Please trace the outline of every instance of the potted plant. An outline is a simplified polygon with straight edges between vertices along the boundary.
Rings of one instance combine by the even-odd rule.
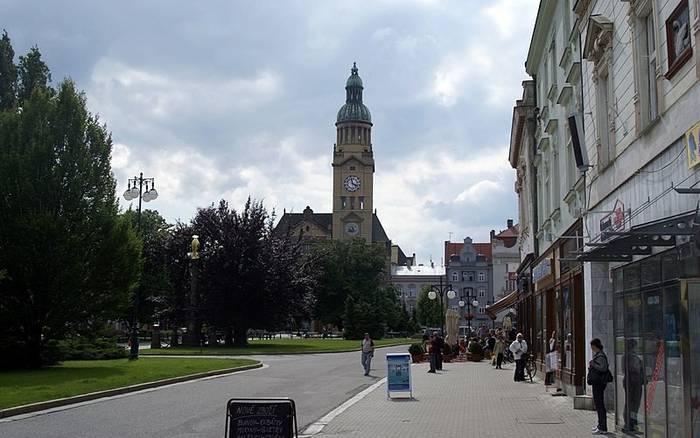
[[[468,360],[478,362],[482,360],[483,350],[481,346],[478,342],[474,341],[470,341],[468,348]]]
[[[414,343],[409,346],[408,350],[411,355],[413,363],[419,363],[423,361],[424,355],[425,353],[422,344],[418,343]]]

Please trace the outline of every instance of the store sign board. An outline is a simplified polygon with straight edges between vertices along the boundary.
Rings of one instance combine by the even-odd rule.
[[[626,226],[625,219],[626,219],[624,203],[618,199],[615,202],[612,212],[608,214],[602,219],[600,221],[600,229],[602,236],[606,232],[619,231],[623,231]]]
[[[532,275],[534,282],[538,282],[543,279],[544,279],[552,274],[552,267],[551,258],[545,258],[533,268]]]
[[[295,402],[290,399],[232,399],[227,402],[226,438],[297,438],[297,429]]]
[[[684,145],[687,153],[688,161],[688,168],[691,169],[700,164],[700,122],[698,122],[685,133],[684,140]]]

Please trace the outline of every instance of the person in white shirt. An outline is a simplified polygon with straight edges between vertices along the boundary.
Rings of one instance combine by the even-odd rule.
[[[365,333],[364,338],[362,342],[362,363],[365,372],[364,375],[369,377],[371,362],[374,352],[374,345],[373,341],[368,333]]]
[[[516,340],[511,343],[509,347],[510,351],[513,353],[516,365],[514,377],[514,381],[525,381],[524,368],[524,362],[525,356],[528,350],[527,344],[523,337],[522,333],[517,333]]]

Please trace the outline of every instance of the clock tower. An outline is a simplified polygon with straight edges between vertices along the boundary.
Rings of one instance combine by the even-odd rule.
[[[333,197],[332,236],[336,239],[362,237],[368,242],[373,242],[373,176],[375,168],[371,138],[372,125],[370,111],[363,103],[363,84],[354,62],[351,73],[346,83],[346,102],[338,112],[336,125],[337,137],[333,152]]]

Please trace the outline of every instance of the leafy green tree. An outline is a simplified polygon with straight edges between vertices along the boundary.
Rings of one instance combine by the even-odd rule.
[[[138,279],[140,244],[129,222],[119,217],[110,159],[112,140],[105,126],[88,112],[85,97],[70,80],[61,81],[56,91],[34,89],[20,111],[8,104],[12,78],[8,81],[7,66],[3,65],[0,83],[2,106],[0,113],[0,184],[3,194],[0,199],[0,267],[6,274],[0,281],[0,365],[39,367],[44,362],[46,343],[74,333],[89,333],[102,326],[105,320],[119,318],[128,306],[130,296]],[[9,41],[5,33],[0,57],[7,58]]]
[[[9,109],[14,107],[16,103],[17,67],[14,63],[14,51],[9,37],[6,31],[3,30],[2,38],[0,38],[0,111]]]
[[[348,295],[352,294],[356,300],[360,297],[372,297],[381,286],[383,281],[386,264],[386,257],[384,248],[378,245],[368,244],[362,239],[353,239],[349,240],[331,240],[320,242],[313,249],[313,257],[317,262],[317,267],[319,274],[318,284],[315,290],[316,302],[314,309],[314,317],[325,324],[331,324],[343,329],[345,316],[345,305]]]
[[[29,53],[25,56],[19,56],[19,82],[17,85],[17,99],[21,105],[25,101],[30,98],[32,92],[36,89],[42,90],[49,93],[52,91],[48,86],[51,80],[51,75],[49,70],[45,63],[41,60],[41,54],[36,46],[31,48]]]
[[[431,290],[430,286],[424,286],[421,290],[417,302],[416,318],[419,323],[425,326],[435,327],[440,326],[442,319],[442,313],[440,307],[440,299],[430,300],[428,294]]]

